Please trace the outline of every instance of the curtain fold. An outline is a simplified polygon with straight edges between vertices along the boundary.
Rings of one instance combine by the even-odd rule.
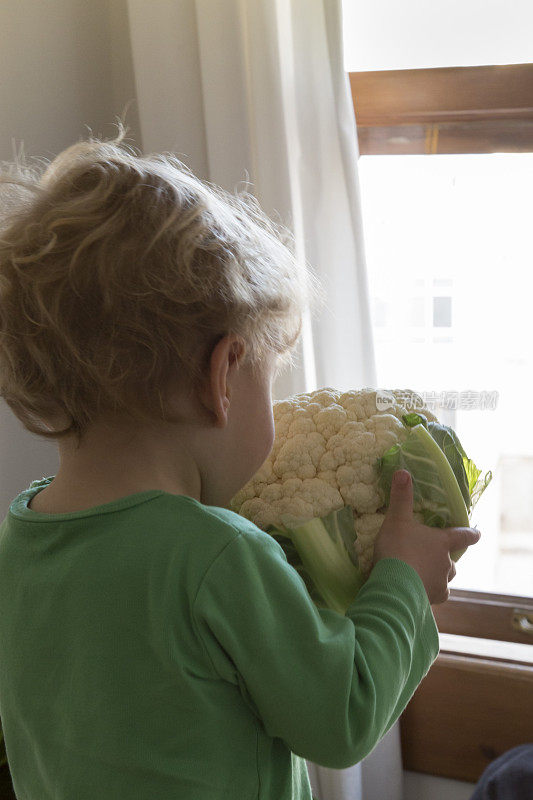
[[[202,113],[190,106],[196,122],[198,141],[205,145],[207,179],[228,189],[245,188],[254,194],[265,211],[293,229],[299,262],[310,264],[327,290],[327,307],[314,319],[305,318],[296,367],[279,377],[274,387],[274,399],[328,385],[344,389],[377,385],[365,259],[357,166],[358,153],[355,122],[348,80],[344,70],[341,0],[179,0],[163,0],[149,5],[141,0],[128,0],[141,129],[145,152],[169,147],[181,153],[179,115],[190,139],[191,119],[176,97],[159,93],[159,72],[163,57],[145,32],[160,27],[161,47],[172,48],[172,36],[165,31],[165,22],[176,21],[177,4],[187,20],[194,7],[197,50],[184,52],[180,80],[188,74],[192,85],[201,85]],[[346,770],[333,770],[307,762],[315,800],[402,800],[402,777],[398,723],[365,761]],[[157,139],[150,138],[159,102],[162,120],[172,120],[165,140],[159,127]],[[176,51],[166,59],[175,69]]]
[[[226,0],[217,4],[210,0],[196,0],[196,6],[209,172],[210,179],[231,190],[244,180],[252,182],[252,190],[268,214],[278,214],[294,231],[299,257],[316,271],[327,291],[327,306],[319,318],[305,321],[299,368],[281,378],[284,384],[276,387],[279,396],[327,385],[343,388],[377,385],[369,306],[357,172],[357,143],[353,109],[343,64],[341,3],[336,0]]]

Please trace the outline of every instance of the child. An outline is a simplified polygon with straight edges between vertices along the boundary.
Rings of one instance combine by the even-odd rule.
[[[142,157],[125,145],[122,127],[116,140],[82,142],[61,153],[41,175],[25,166],[3,178],[7,197],[0,235],[0,393],[28,432],[58,441],[60,465],[57,475],[38,480],[14,499],[0,529],[0,712],[15,793],[26,800],[248,800],[311,800],[305,759],[334,768],[347,768],[366,756],[397,719],[438,654],[438,636],[430,604],[444,602],[454,570],[449,554],[478,540],[471,529],[431,530],[413,520],[411,484],[394,486],[370,578],[344,616],[314,607],[300,578],[274,539],[228,509],[229,501],[263,463],[273,445],[272,382],[281,366],[290,363],[304,306],[319,297],[313,277],[299,269],[280,228],[267,219],[250,197],[231,196],[197,179],[172,155]]]

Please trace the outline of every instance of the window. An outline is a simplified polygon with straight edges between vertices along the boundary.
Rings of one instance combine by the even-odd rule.
[[[429,4],[416,0],[370,4],[351,0],[344,4],[345,54],[357,122],[361,192],[379,387],[410,388],[433,399],[436,416],[456,430],[467,452],[483,470],[493,469],[494,481],[474,511],[473,520],[485,534],[472,557],[459,562],[449,602],[434,609],[441,640],[441,654],[401,718],[404,768],[474,782],[493,757],[531,738],[533,711],[533,488],[533,438],[519,421],[533,396],[533,340],[530,333],[531,278],[530,195],[533,172],[533,48],[526,32],[533,23],[533,6],[525,0],[459,3],[449,0]],[[377,325],[377,309],[388,308]]]
[[[384,388],[411,388],[434,403],[435,414],[456,430],[467,452],[482,470],[493,470],[493,482],[473,512],[473,521],[484,533],[483,539],[470,556],[458,562],[454,588],[533,597],[533,514],[526,530],[509,531],[509,505],[526,505],[533,490],[525,466],[523,477],[511,492],[510,458],[524,464],[533,457],[533,433],[520,422],[520,412],[533,394],[533,343],[530,331],[531,278],[530,187],[533,183],[533,153],[414,155],[373,155],[360,157],[359,168],[370,292],[373,297],[375,346],[379,387]]]
[[[451,316],[452,298],[449,296],[433,296],[433,327],[451,327]]]

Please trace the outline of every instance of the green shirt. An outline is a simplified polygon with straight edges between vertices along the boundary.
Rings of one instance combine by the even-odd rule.
[[[345,768],[363,759],[396,721],[438,654],[438,632],[422,581],[414,569],[398,559],[380,560],[345,616],[314,606],[298,573],[287,562],[282,548],[267,534],[234,512],[159,490],[145,491],[77,513],[46,515],[27,509],[30,498],[49,483],[54,476],[36,481],[14,499],[0,529],[0,713],[16,796],[33,800],[312,800],[305,759],[333,768]]]

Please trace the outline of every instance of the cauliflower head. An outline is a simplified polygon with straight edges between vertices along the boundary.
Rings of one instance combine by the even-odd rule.
[[[270,455],[259,470],[231,501],[231,508],[264,530],[271,526],[292,528],[346,506],[352,506],[356,535],[355,547],[359,568],[367,576],[372,566],[374,543],[385,516],[386,499],[378,485],[377,461],[394,444],[404,442],[408,434],[401,417],[414,407],[430,421],[438,420],[423,403],[421,397],[411,390],[394,390],[386,392],[390,402],[385,410],[378,410],[376,390],[367,388],[344,392],[328,387],[311,392],[298,394],[274,405],[275,440]],[[420,510],[414,503],[415,517],[422,521]]]

